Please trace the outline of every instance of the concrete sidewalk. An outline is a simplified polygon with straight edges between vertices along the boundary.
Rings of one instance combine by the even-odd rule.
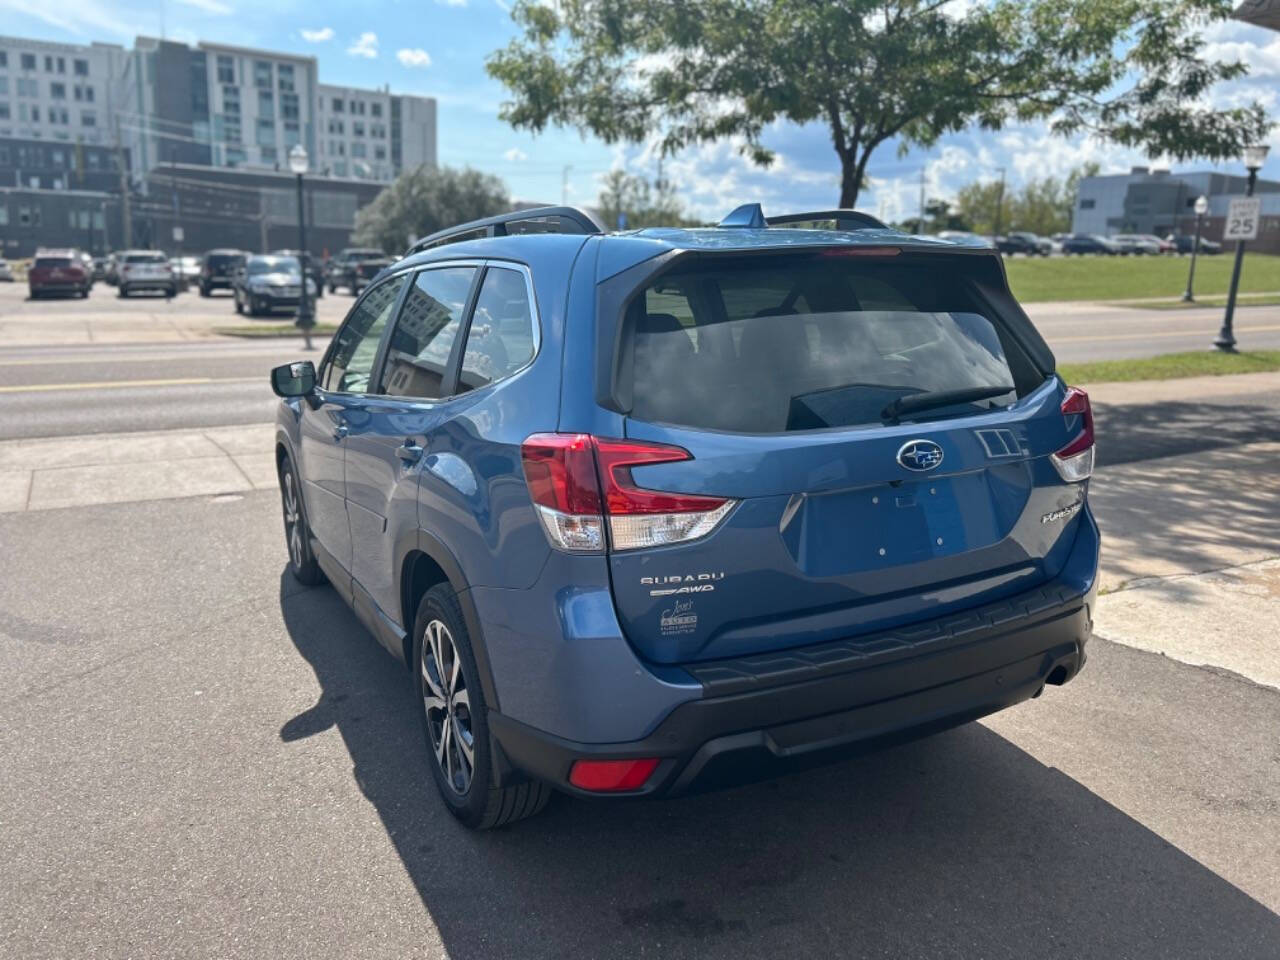
[[[275,427],[269,423],[244,426],[0,442],[0,513],[232,493],[277,486],[272,452]]]

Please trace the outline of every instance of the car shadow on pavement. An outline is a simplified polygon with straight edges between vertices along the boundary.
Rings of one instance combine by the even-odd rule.
[[[1280,408],[1258,404],[1200,402],[1175,402],[1122,405],[1099,404],[1094,407],[1098,453],[1098,467],[1108,467],[1141,461],[1280,439]]]
[[[280,737],[291,743],[335,727],[350,752],[355,780],[374,806],[451,958],[697,956],[1080,957],[1250,958],[1273,955],[1280,942],[1280,917],[1075,781],[977,723],[864,758],[765,783],[687,798],[647,803],[593,803],[558,797],[542,815],[500,831],[474,835],[456,823],[436,798],[407,672],[375,642],[332,589],[301,590],[284,572],[279,603],[292,642],[314,671],[323,692],[314,706],[284,724]]]

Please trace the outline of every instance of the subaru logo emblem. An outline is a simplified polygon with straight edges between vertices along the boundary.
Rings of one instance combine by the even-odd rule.
[[[938,444],[928,440],[917,439],[909,441],[902,446],[897,454],[897,460],[902,467],[915,472],[923,472],[932,470],[939,466],[943,459],[943,450]]]

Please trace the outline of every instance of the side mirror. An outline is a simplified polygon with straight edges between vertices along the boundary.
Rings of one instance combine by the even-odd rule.
[[[278,366],[271,371],[271,383],[273,391],[279,396],[286,398],[308,396],[314,392],[316,384],[316,372],[312,361],[301,361]]]

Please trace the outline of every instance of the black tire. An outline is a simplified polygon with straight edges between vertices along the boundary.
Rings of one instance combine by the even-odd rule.
[[[118,296],[121,298],[127,298],[129,294],[128,288],[122,284],[118,290]]]
[[[487,709],[466,624],[455,593],[448,584],[440,584],[426,591],[415,616],[412,673],[430,767],[441,797],[452,814],[467,827],[478,830],[496,828],[534,815],[543,809],[551,796],[551,788],[541,781],[531,780],[503,788],[493,786],[492,743],[487,724]],[[451,658],[442,656],[446,668],[440,671],[433,649],[443,649],[445,642],[450,643],[458,665],[457,680],[449,682]],[[465,776],[465,753],[459,746],[450,754],[449,742],[466,743],[469,735],[472,759],[469,777]],[[445,632],[434,645],[427,642],[427,628],[442,625]],[[434,696],[429,676],[442,686],[446,699]],[[446,710],[428,710],[428,698],[448,704]],[[446,721],[453,732],[445,739]],[[436,748],[444,740],[444,750]],[[459,694],[466,695],[465,706]]]
[[[325,583],[325,577],[318,564],[311,546],[309,525],[306,516],[301,486],[290,460],[286,455],[280,466],[279,475],[287,549],[290,557],[290,571],[299,582],[311,586]]]
[[[243,315],[244,311],[238,292],[234,296],[234,306],[235,312],[239,315]]]
[[[332,284],[328,284],[328,291],[331,295],[336,294],[337,290],[336,286]]]
[[[199,289],[199,295],[203,298],[208,298],[210,295],[210,290],[206,285],[201,285]]]

